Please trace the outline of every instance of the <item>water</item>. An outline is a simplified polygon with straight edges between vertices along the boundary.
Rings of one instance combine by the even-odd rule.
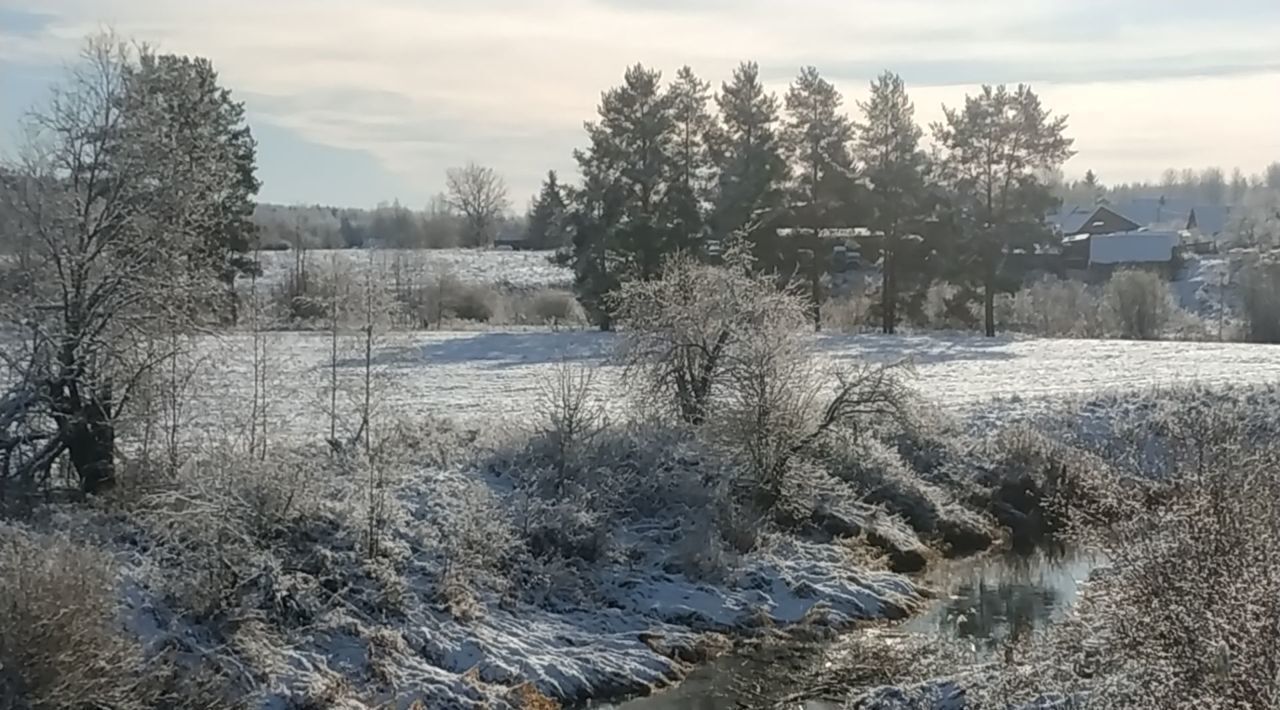
[[[926,611],[898,627],[897,631],[968,644],[979,661],[991,658],[1007,641],[1043,628],[1063,618],[1071,608],[1091,570],[1103,562],[1097,557],[1073,551],[1039,551],[1032,553],[1005,553],[973,560],[948,563],[926,574],[920,581],[940,595]],[[754,655],[727,656],[695,671],[679,687],[649,697],[632,700],[613,706],[617,710],[734,710],[762,705],[761,697],[768,697],[771,704],[795,691],[801,677],[812,677],[812,670],[822,663],[827,646],[799,645],[770,649]],[[812,700],[793,705],[804,710],[834,710],[839,705]]]
[[[941,599],[927,611],[904,624],[901,629],[907,632],[954,639],[971,645],[978,660],[986,660],[1007,641],[1024,637],[1061,619],[1071,608],[1090,572],[1102,562],[1097,556],[1072,550],[1042,550],[1031,553],[1008,553],[986,558],[978,563],[953,562],[927,574],[923,580],[926,585],[943,593]]]

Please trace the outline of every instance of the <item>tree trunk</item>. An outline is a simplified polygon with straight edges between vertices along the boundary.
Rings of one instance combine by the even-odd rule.
[[[66,436],[68,454],[79,478],[82,491],[88,494],[99,493],[111,487],[115,480],[114,460],[115,444],[115,434],[114,423],[107,417],[105,409],[98,403],[90,402],[80,414],[82,419],[72,427]]]
[[[984,313],[985,331],[986,337],[995,337],[996,333],[995,314],[994,304],[995,290],[993,280],[995,279],[989,277],[984,285]]]
[[[233,276],[232,279],[225,282],[227,286],[227,293],[226,293],[228,309],[229,323],[232,327],[238,326],[239,311],[238,306],[238,300],[235,285],[235,280]]]
[[[896,330],[896,279],[894,274],[896,257],[891,250],[886,249],[883,260],[882,275],[882,333],[887,334],[894,334]]]

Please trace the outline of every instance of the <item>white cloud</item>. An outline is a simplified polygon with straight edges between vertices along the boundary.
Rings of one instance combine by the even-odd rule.
[[[739,59],[754,58],[782,82],[802,64],[815,64],[839,80],[851,109],[870,75],[882,67],[899,68],[912,87],[922,119],[937,118],[939,102],[957,103],[969,82],[1015,80],[1024,72],[1076,83],[1036,84],[1051,109],[1068,113],[1080,153],[1070,167],[1090,167],[1112,180],[1154,177],[1166,165],[1220,163],[1255,170],[1280,155],[1280,52],[1275,15],[1261,21],[1224,18],[1179,22],[1171,12],[1146,22],[1106,21],[1112,5],[1102,0],[964,0],[801,0],[783,3],[763,0],[638,3],[627,0],[455,0],[366,0],[357,5],[339,0],[169,0],[47,0],[41,10],[60,19],[38,36],[0,35],[0,58],[46,61],[50,55],[70,56],[73,39],[105,23],[169,50],[212,57],[228,84],[247,98],[255,115],[296,131],[311,142],[367,151],[426,194],[437,189],[446,166],[470,158],[494,165],[509,176],[517,192],[531,192],[546,168],[572,169],[570,151],[582,142],[581,122],[592,117],[601,91],[617,82],[625,65],[640,61],[671,71],[685,62],[715,82],[725,78]],[[28,0],[0,0],[0,8],[25,4]],[[1184,78],[1125,81],[1167,74]],[[1217,77],[1185,76],[1216,71]]]

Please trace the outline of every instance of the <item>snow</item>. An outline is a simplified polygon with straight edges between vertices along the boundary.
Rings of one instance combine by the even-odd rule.
[[[931,403],[958,412],[972,411],[997,400],[1039,402],[1067,396],[1181,384],[1267,383],[1280,379],[1280,348],[1239,343],[1045,339],[1002,337],[990,339],[968,334],[924,334],[899,336],[859,335],[821,335],[815,345],[829,364],[848,368],[863,361],[886,362],[909,360],[915,364],[914,387]],[[618,387],[622,369],[610,360],[616,336],[592,331],[497,330],[478,332],[428,332],[391,335],[375,352],[376,386],[382,415],[407,419],[435,415],[492,426],[518,425],[532,417],[542,384],[562,362],[597,366],[596,382],[606,394]],[[270,355],[271,412],[279,432],[315,437],[327,434],[330,339],[325,333],[264,333]],[[201,346],[207,364],[195,393],[199,418],[211,429],[236,429],[247,420],[253,382],[250,335],[233,335],[207,341]],[[358,382],[362,362],[358,356],[342,354],[339,370],[344,381]]]
[[[507,285],[520,289],[567,287],[573,276],[567,268],[550,263],[551,251],[514,251],[471,249],[411,250],[385,249],[374,250],[354,249],[330,250],[308,250],[305,254],[307,268],[322,271],[331,270],[335,264],[341,269],[367,269],[371,263],[385,276],[393,278],[397,271],[406,282],[421,281],[429,275],[447,272],[464,282],[487,285]],[[268,287],[282,281],[295,266],[298,255],[292,251],[260,252],[259,259],[263,272],[259,280],[259,287]],[[242,280],[241,289],[247,288],[247,280]]]
[[[576,593],[513,599],[475,579],[477,615],[468,618],[446,610],[439,597],[441,558],[432,541],[440,530],[456,531],[457,515],[471,504],[458,492],[472,485],[503,496],[497,473],[427,467],[396,484],[387,556],[405,585],[393,612],[370,606],[384,591],[362,565],[358,531],[345,522],[324,527],[323,566],[343,597],[322,591],[321,574],[306,572],[282,554],[262,571],[270,608],[307,609],[307,623],[278,628],[279,637],[254,642],[253,670],[261,679],[254,705],[264,708],[298,707],[333,683],[348,688],[349,706],[407,707],[415,699],[432,708],[510,707],[503,699],[508,687],[526,679],[543,694],[570,703],[637,693],[681,679],[700,644],[772,624],[817,623],[840,629],[857,620],[897,617],[918,601],[911,583],[899,575],[863,570],[843,547],[769,534],[755,550],[737,559],[726,579],[708,582],[670,571],[672,533],[688,522],[672,511],[613,532],[620,548],[589,567],[565,568]],[[1193,383],[1242,385],[1280,380],[1280,348],[1239,344],[984,338],[966,333],[896,336],[816,335],[815,347],[832,367],[909,359],[915,363],[914,385],[929,402],[956,413],[987,409],[992,400],[1017,400],[1023,408],[1069,396]],[[405,333],[388,336],[374,352],[380,418],[416,422],[434,414],[505,432],[531,422],[542,380],[564,361],[597,367],[601,387],[617,387],[622,372],[610,357],[618,336],[591,331],[497,330],[482,332]],[[271,362],[268,378],[272,442],[287,438],[316,441],[328,435],[326,388],[331,341],[325,333],[264,333]],[[250,335],[237,334],[198,341],[201,369],[186,412],[212,437],[247,423],[253,386]],[[131,628],[152,641],[197,636],[166,614],[155,588],[163,570],[153,555],[127,548],[125,596]],[[357,384],[363,374],[354,341],[341,344],[340,380]],[[345,496],[325,489],[315,494],[336,510]],[[117,531],[106,537],[125,547],[140,536]],[[311,555],[311,541],[298,548]]]

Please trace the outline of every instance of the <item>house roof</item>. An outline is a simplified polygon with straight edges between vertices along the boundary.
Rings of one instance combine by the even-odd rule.
[[[1149,198],[1136,198],[1109,206],[1112,210],[1128,218],[1142,226],[1152,229],[1187,229],[1194,211],[1197,229],[1203,234],[1214,235],[1221,233],[1226,228],[1231,210],[1226,206],[1199,204],[1184,199],[1151,197]]]
[[[1198,228],[1201,233],[1211,235],[1216,235],[1225,231],[1230,220],[1231,214],[1231,209],[1225,206],[1207,205],[1201,205],[1194,208]]]
[[[1060,211],[1049,218],[1050,225],[1062,234],[1067,235],[1079,233],[1088,221],[1096,212],[1096,206],[1074,205],[1064,205]]]

